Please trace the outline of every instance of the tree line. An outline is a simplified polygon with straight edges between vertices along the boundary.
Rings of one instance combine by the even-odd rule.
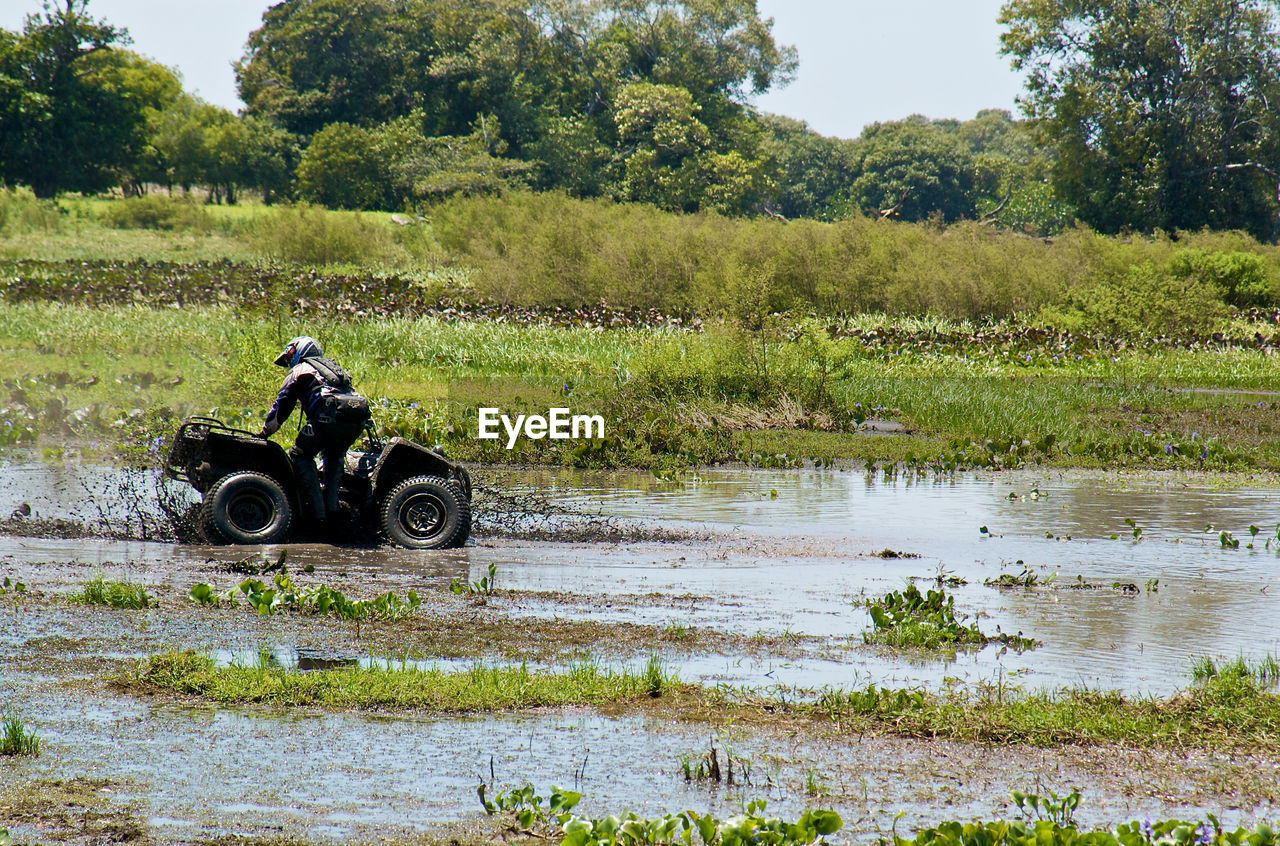
[[[490,194],[520,188],[651,204],[669,211],[837,219],[854,214],[945,222],[971,218],[1046,235],[1079,219],[1102,232],[1239,228],[1265,240],[1280,236],[1280,108],[1280,12],[1274,0],[1008,0],[1001,13],[1003,51],[1027,77],[1023,120],[993,109],[964,122],[917,117],[871,125],[856,139],[825,138],[800,121],[757,111],[749,98],[791,80],[799,62],[794,49],[777,43],[751,0],[285,0],[267,10],[235,68],[244,111],[236,115],[188,95],[173,72],[128,50],[128,31],[91,17],[87,0],[50,1],[17,32],[0,30],[0,178],[48,197],[64,191],[207,186],[214,201],[234,202],[242,190],[344,208],[411,209],[454,195]]]

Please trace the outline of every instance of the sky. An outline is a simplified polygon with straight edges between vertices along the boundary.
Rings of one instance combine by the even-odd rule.
[[[1014,100],[1021,89],[1021,79],[998,53],[1000,28],[995,19],[1003,0],[757,0],[762,17],[773,17],[775,40],[798,47],[800,62],[795,82],[756,98],[758,108],[807,121],[816,130],[827,135],[855,138],[868,123],[896,119],[917,113],[936,118],[971,118],[982,108],[1016,109]],[[270,0],[90,0],[91,14],[130,31],[134,50],[180,71],[187,89],[213,103],[236,111],[242,106],[236,95],[232,63],[241,56],[248,33],[257,27]],[[0,0],[0,28],[19,29],[26,14],[40,10],[40,0]]]

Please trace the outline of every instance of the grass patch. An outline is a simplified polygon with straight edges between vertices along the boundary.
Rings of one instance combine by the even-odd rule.
[[[35,733],[27,729],[21,720],[15,717],[7,717],[0,724],[0,756],[35,756],[39,754],[40,740]]]
[[[1255,752],[1280,750],[1280,697],[1260,686],[1252,675],[1218,675],[1168,698],[1128,698],[1118,693],[1076,689],[1053,692],[1025,692],[987,685],[971,691],[955,690],[938,693],[870,687],[857,691],[828,691],[812,706],[800,706],[800,710],[837,723],[851,731],[879,730],[906,737],[1038,746],[1123,744],[1138,747],[1227,749],[1247,749]]]
[[[148,595],[143,586],[124,582],[107,582],[101,575],[84,584],[82,592],[74,597],[75,600],[87,605],[97,605],[120,609],[128,609],[137,610],[154,606],[154,598]]]
[[[585,661],[561,672],[534,671],[526,667],[477,667],[464,671],[384,667],[337,669],[301,673],[268,667],[233,666],[219,667],[207,656],[189,652],[171,652],[149,657],[133,675],[121,678],[118,683],[125,689],[143,693],[167,693],[199,697],[221,703],[250,703],[347,708],[398,708],[453,713],[483,712],[551,706],[612,704],[663,696],[682,687],[654,658],[641,673],[606,669]]]
[[[501,312],[499,320],[404,315],[436,302],[440,289],[406,279],[394,282],[353,277],[308,277],[306,297],[326,304],[322,316],[307,320],[265,307],[292,276],[227,264],[186,268],[197,278],[181,283],[183,267],[132,266],[96,269],[6,267],[20,283],[0,284],[6,303],[0,305],[0,373],[10,397],[0,408],[0,445],[126,444],[145,452],[185,414],[214,412],[234,425],[259,426],[282,375],[266,365],[290,336],[313,333],[356,377],[358,389],[377,402],[375,420],[385,433],[443,445],[462,461],[658,470],[733,461],[778,468],[851,461],[929,473],[1038,463],[1066,467],[1247,471],[1280,469],[1280,425],[1273,420],[1280,396],[1223,393],[1274,388],[1271,355],[1262,348],[1078,347],[1012,323],[999,330],[954,322],[928,326],[909,318],[866,317],[842,322],[827,346],[813,339],[809,321],[795,323],[808,334],[794,338],[780,330],[751,347],[751,333],[727,323],[703,334],[664,328],[552,325],[552,315]],[[509,414],[543,414],[557,405],[606,418],[604,441],[519,440],[515,448],[476,438],[478,408],[499,407]],[[910,435],[860,434],[854,428],[867,419],[894,421]],[[120,291],[137,291],[145,279],[146,305],[116,303]]]
[[[1192,660],[1191,674],[1194,681],[1203,683],[1215,680],[1248,680],[1260,687],[1273,687],[1280,683],[1280,664],[1275,657],[1269,653],[1254,663],[1241,656],[1220,665],[1210,656],[1200,656]]]

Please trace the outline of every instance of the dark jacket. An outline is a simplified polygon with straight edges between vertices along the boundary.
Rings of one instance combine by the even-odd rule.
[[[310,421],[313,417],[318,403],[327,388],[331,391],[336,387],[321,371],[321,367],[327,367],[331,374],[335,373],[346,382],[347,390],[351,382],[339,365],[326,359],[320,359],[320,367],[313,363],[317,359],[305,359],[292,368],[287,375],[275,401],[267,416],[263,431],[268,435],[276,431],[291,415],[295,406],[301,401],[303,412]]]

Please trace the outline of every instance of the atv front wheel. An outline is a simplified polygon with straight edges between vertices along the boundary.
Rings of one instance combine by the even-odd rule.
[[[397,545],[412,549],[436,549],[457,547],[465,543],[470,531],[471,519],[469,502],[457,483],[435,476],[417,476],[400,483],[387,494],[380,508],[380,528],[385,538]]]
[[[216,481],[205,493],[201,513],[202,525],[207,536],[212,540],[238,544],[271,544],[284,542],[288,537],[294,516],[291,501],[278,481],[264,474],[246,471],[229,474]]]

